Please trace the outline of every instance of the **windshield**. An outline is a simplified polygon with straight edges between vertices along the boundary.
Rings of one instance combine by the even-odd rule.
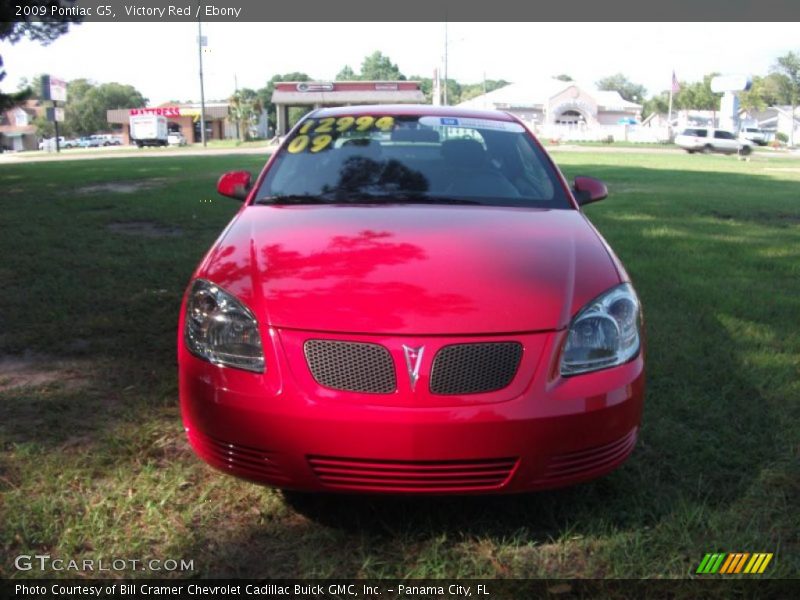
[[[274,161],[256,196],[256,202],[274,204],[305,203],[390,203],[478,204],[548,208],[571,208],[554,170],[540,149],[518,122],[455,117],[362,115],[305,119],[295,130]]]

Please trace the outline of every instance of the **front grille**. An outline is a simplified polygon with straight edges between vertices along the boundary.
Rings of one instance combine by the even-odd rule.
[[[501,389],[509,385],[516,373],[522,356],[522,345],[516,342],[490,342],[486,343],[458,344],[446,346],[439,350],[434,359],[430,383],[431,393],[445,395],[485,393]]]
[[[381,394],[393,393],[396,388],[396,379],[394,365],[389,351],[384,347],[377,344],[322,340],[307,340],[304,345],[304,351],[309,368],[314,378],[319,384],[329,388],[347,391]]]
[[[320,456],[310,456],[307,461],[321,482],[331,487],[356,490],[366,490],[392,492],[414,491],[421,492],[467,491],[499,488],[506,484],[513,473],[517,463],[517,458],[437,461],[401,461],[374,459],[361,459]]]

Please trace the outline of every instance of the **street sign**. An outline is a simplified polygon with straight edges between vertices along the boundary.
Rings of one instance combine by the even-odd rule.
[[[47,116],[47,120],[51,122],[64,122],[64,107],[48,107],[46,110]]]
[[[47,101],[60,102],[66,102],[67,98],[67,85],[66,81],[57,78],[50,75],[42,75],[42,99]]]

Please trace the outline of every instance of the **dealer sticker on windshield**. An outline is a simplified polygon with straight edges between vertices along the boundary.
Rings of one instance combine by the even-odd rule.
[[[419,119],[419,123],[424,126],[435,127],[445,126],[476,129],[490,129],[516,133],[520,133],[524,131],[523,126],[517,122],[503,121],[490,119],[468,118],[442,117],[424,116]]]
[[[352,116],[332,117],[317,119],[310,118],[305,121],[298,131],[298,135],[291,140],[287,147],[287,152],[295,154],[308,150],[313,153],[319,152],[330,146],[335,135],[344,133],[348,131],[366,132],[372,130],[387,132],[391,131],[395,125],[395,119],[391,116],[377,116],[363,115],[356,117]]]

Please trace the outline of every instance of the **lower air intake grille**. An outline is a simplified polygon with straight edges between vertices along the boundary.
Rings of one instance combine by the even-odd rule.
[[[516,342],[492,342],[488,343],[459,344],[446,346],[439,351],[434,358],[430,383],[431,393],[445,395],[485,393],[501,389],[509,385],[516,373],[522,356],[522,345]]]
[[[196,430],[189,430],[189,439],[202,456],[217,468],[230,471],[238,475],[260,480],[283,481],[288,479],[275,461],[276,454],[269,451],[226,442],[201,434]]]
[[[377,344],[322,340],[307,340],[304,345],[304,351],[309,368],[315,380],[323,386],[334,389],[347,391],[382,394],[393,393],[396,388],[395,370],[391,355],[386,348]]]
[[[558,455],[552,457],[543,476],[534,482],[541,484],[556,484],[562,479],[608,470],[619,464],[630,455],[634,448],[637,440],[638,428],[633,428],[628,434],[607,444],[569,453]]]
[[[307,458],[313,471],[322,482],[331,487],[364,490],[401,492],[406,491],[442,492],[447,491],[465,491],[498,488],[506,484],[513,473],[517,463],[517,458],[437,461],[392,461],[320,456],[311,456]]]

